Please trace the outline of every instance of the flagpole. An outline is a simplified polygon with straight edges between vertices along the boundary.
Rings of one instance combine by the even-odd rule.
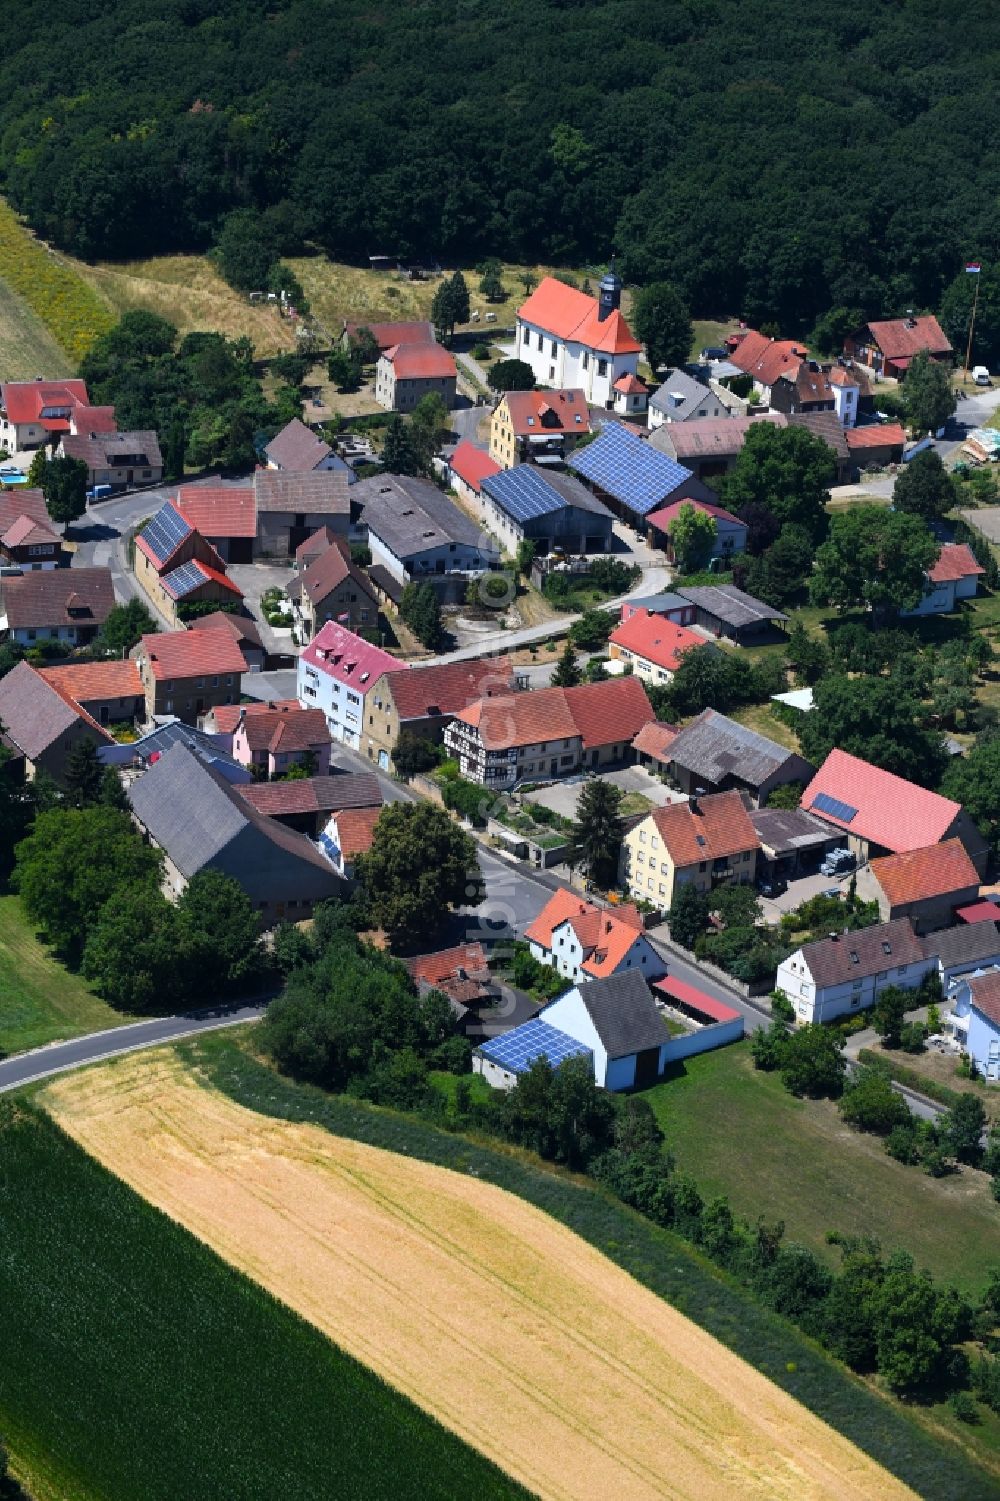
[[[975,320],[977,307],[980,276],[977,270],[975,274],[975,284],[974,299],[972,308],[963,379],[963,385],[967,385],[969,367],[971,360],[971,353]]]

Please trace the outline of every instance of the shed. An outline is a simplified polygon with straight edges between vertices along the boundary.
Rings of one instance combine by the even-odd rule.
[[[786,622],[788,618],[783,612],[731,585],[684,587],[677,591],[696,607],[695,623],[708,630],[717,637],[724,636],[739,644],[754,642],[762,636],[773,635],[776,625]]]

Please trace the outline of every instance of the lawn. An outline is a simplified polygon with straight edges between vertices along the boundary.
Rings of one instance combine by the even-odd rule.
[[[730,717],[757,733],[790,750],[797,753],[800,749],[798,737],[793,729],[775,715],[769,704],[754,704],[733,710]]]
[[[4,1238],[0,1264],[0,1424],[15,1464],[38,1501],[330,1501],[356,1497],[448,1501],[459,1494],[493,1499],[524,1494],[471,1450],[97,1164],[33,1107],[0,1101],[0,1205]]]
[[[22,297],[4,281],[0,279],[0,380],[29,380],[42,373],[51,378],[67,377],[74,372],[70,360],[40,318]]]
[[[36,938],[17,895],[0,896],[0,1052],[15,1052],[122,1024],[134,1019],[113,1009],[97,997],[83,979],[67,971]]]
[[[725,320],[693,319],[693,334],[690,358],[696,361],[702,348],[711,347],[722,347],[725,339],[728,335],[738,330],[738,321],[734,319]]]
[[[760,1214],[785,1221],[787,1239],[804,1244],[836,1265],[839,1256],[826,1242],[827,1231],[877,1235],[887,1250],[899,1248],[912,1252],[917,1264],[973,1293],[983,1290],[983,1250],[986,1245],[1000,1246],[1000,1208],[992,1200],[985,1176],[969,1170],[937,1181],[888,1157],[879,1138],[847,1129],[831,1101],[799,1101],[786,1092],[777,1075],[754,1070],[747,1043],[689,1059],[678,1076],[655,1086],[643,1095],[654,1108],[679,1167],[693,1175],[704,1193],[727,1195],[735,1209],[754,1220]]]

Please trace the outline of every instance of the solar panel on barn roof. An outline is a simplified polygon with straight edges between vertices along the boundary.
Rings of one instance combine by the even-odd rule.
[[[570,467],[638,514],[643,516],[660,504],[681,485],[692,477],[689,471],[616,423],[607,423],[593,442],[572,455],[568,461]]]
[[[143,530],[141,534],[150,548],[161,563],[166,561],[193,530],[191,526],[173,507],[170,503],[165,503]]]
[[[179,567],[162,576],[162,583],[164,588],[173,598],[178,599],[182,598],[205,582],[205,576],[196,562],[192,561],[183,564]]]
[[[813,809],[829,815],[846,824],[850,823],[857,815],[858,810],[853,806],[824,792],[820,792],[814,797],[812,805]]]
[[[564,508],[566,502],[532,465],[521,465],[484,478],[482,487],[510,517],[518,521],[527,521]]]
[[[482,1044],[480,1050],[487,1059],[515,1073],[525,1072],[537,1058],[545,1058],[554,1067],[575,1056],[590,1056],[590,1050],[575,1039],[551,1026],[537,1017],[499,1037],[494,1038]]]

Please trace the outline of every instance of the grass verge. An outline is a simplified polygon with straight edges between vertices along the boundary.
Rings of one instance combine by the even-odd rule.
[[[450,1501],[459,1495],[493,1498],[523,1496],[518,1486],[100,1167],[32,1106],[0,1101],[0,1420],[18,1471],[37,1494],[72,1501],[318,1501],[355,1497]]]
[[[29,305],[72,362],[77,365],[97,337],[112,326],[114,319],[106,304],[65,258],[50,251],[25,228],[7,204],[0,200],[0,278]]]
[[[0,378],[7,380],[30,380],[42,373],[52,379],[70,376],[74,371],[70,360],[39,317],[28,304],[7,282],[0,280]]]
[[[83,979],[70,972],[38,941],[17,895],[0,896],[0,1052],[14,1052],[123,1024],[135,1018],[114,1010],[96,996]]]
[[[208,1082],[243,1105],[280,1119],[312,1122],[343,1136],[470,1174],[517,1194],[563,1223],[754,1366],[925,1497],[961,1495],[964,1501],[995,1501],[998,1469],[990,1476],[969,1456],[924,1428],[922,1422],[857,1379],[779,1317],[767,1312],[681,1238],[652,1225],[586,1179],[541,1166],[530,1154],[452,1134],[415,1119],[288,1081],[251,1055],[239,1035],[230,1031],[177,1045],[190,1066],[202,1069]]]

